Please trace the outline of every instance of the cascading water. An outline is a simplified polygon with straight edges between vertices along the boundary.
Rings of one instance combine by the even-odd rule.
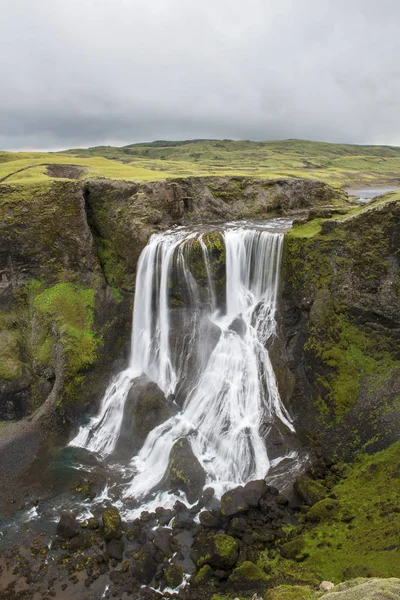
[[[118,375],[107,390],[99,414],[83,427],[71,443],[105,456],[113,452],[117,442],[123,417],[124,405],[133,379],[144,374],[157,383],[166,396],[184,395],[183,405],[176,414],[152,430],[138,454],[131,460],[132,478],[124,493],[125,497],[145,498],[163,479],[173,445],[183,437],[188,438],[194,453],[206,473],[206,485],[212,485],[218,495],[235,485],[266,476],[270,465],[267,450],[269,429],[277,422],[294,431],[288,414],[281,402],[272,365],[265,346],[268,339],[275,334],[275,317],[283,234],[256,228],[228,227],[219,235],[221,252],[225,252],[225,291],[223,300],[217,288],[213,259],[208,248],[207,235],[188,231],[181,228],[153,236],[141,255],[138,266],[132,337],[132,352],[129,368]]]

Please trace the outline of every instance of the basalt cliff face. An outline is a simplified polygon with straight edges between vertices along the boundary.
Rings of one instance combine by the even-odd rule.
[[[399,303],[400,281],[400,201],[389,195],[386,200],[375,202],[369,206],[346,216],[327,220],[317,219],[295,227],[287,234],[281,275],[282,287],[279,334],[275,343],[277,372],[284,401],[296,418],[298,432],[328,456],[352,457],[356,451],[375,452],[398,440],[400,421],[400,307]]]

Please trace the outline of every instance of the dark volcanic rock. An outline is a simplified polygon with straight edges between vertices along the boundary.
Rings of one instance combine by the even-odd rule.
[[[209,511],[202,511],[199,515],[199,519],[201,524],[205,527],[216,528],[218,528],[221,524],[220,520],[211,512]]]
[[[236,488],[225,493],[221,498],[221,513],[225,516],[232,516],[245,511],[249,508],[248,502],[244,494],[244,488],[240,486]]]
[[[72,538],[78,535],[80,531],[79,523],[76,518],[72,513],[68,512],[63,512],[61,516],[60,520],[57,525],[57,535],[63,538],[68,539]]]
[[[195,540],[191,555],[193,560],[198,567],[205,565],[209,565],[214,568],[219,569],[231,569],[236,563],[238,556],[238,544],[233,537],[225,534],[200,534]]]
[[[107,555],[108,553],[109,558],[114,559],[118,561],[122,561],[123,555],[124,545],[122,540],[112,539],[107,545],[106,549]]]
[[[200,463],[193,453],[190,443],[186,438],[182,438],[175,443],[171,451],[168,466],[164,480],[164,485],[174,491],[180,490],[184,491],[189,502],[193,503],[200,498],[205,484],[205,473]]]
[[[147,542],[133,557],[132,562],[132,571],[137,580],[142,583],[146,584],[150,584],[157,571],[157,549],[151,542]]]
[[[125,403],[122,423],[118,440],[116,445],[115,452],[120,455],[130,457],[140,449],[147,436],[152,429],[172,416],[174,412],[172,406],[156,383],[151,380],[147,376],[144,375],[134,380]]]
[[[263,495],[267,492],[268,488],[267,483],[263,480],[257,480],[249,482],[244,486],[243,491],[243,495],[249,505],[254,507],[258,506],[260,500]]]

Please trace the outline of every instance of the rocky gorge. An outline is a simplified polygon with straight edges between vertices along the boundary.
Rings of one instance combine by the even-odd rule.
[[[13,547],[2,555],[6,597],[51,597],[116,597],[155,598],[178,594],[183,598],[250,597],[254,594],[297,600],[311,597],[322,578],[338,582],[359,577],[399,577],[399,381],[400,292],[399,243],[400,200],[390,194],[365,207],[353,206],[342,191],[321,183],[298,179],[260,180],[241,177],[223,178],[193,178],[145,184],[99,180],[80,181],[53,179],[45,186],[12,186],[4,182],[0,188],[0,324],[0,433],[2,508],[5,514],[42,502],[40,485],[26,490],[22,479],[34,456],[57,434],[65,441],[75,432],[81,418],[96,411],[111,377],[127,365],[130,346],[131,318],[138,258],[152,234],[174,227],[281,217],[296,218],[293,228],[284,234],[276,333],[267,343],[282,402],[293,418],[298,444],[307,455],[302,474],[284,486],[258,479],[224,493],[220,500],[209,490],[186,441],[172,447],[166,477],[168,489],[184,492],[192,507],[177,501],[172,508],[158,507],[124,523],[117,508],[98,506],[93,517],[81,518],[70,511],[58,516],[57,539],[49,532],[30,540],[29,550]],[[120,435],[120,453],[133,438],[139,449],[153,426],[166,420],[176,408],[154,383],[141,381],[126,408],[132,413]],[[218,231],[204,240],[216,267],[211,276],[222,291],[225,285],[221,268],[226,260]],[[95,497],[98,477],[81,473],[73,489],[77,499]],[[283,427],[272,438],[278,456],[286,433]],[[171,281],[171,293],[178,308],[183,300]]]

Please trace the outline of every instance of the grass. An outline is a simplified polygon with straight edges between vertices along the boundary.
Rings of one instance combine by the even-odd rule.
[[[362,146],[291,140],[259,142],[223,140],[191,140],[180,142],[157,141],[152,143],[129,145],[121,148],[105,146],[84,149],[73,149],[58,153],[30,152],[0,152],[0,182],[5,176],[7,182],[29,184],[47,179],[46,164],[63,164],[76,165],[87,169],[80,178],[104,177],[112,179],[151,181],[174,177],[243,175],[267,178],[284,177],[304,177],[321,180],[334,185],[371,185],[398,182],[400,169],[400,148],[384,146]]]

